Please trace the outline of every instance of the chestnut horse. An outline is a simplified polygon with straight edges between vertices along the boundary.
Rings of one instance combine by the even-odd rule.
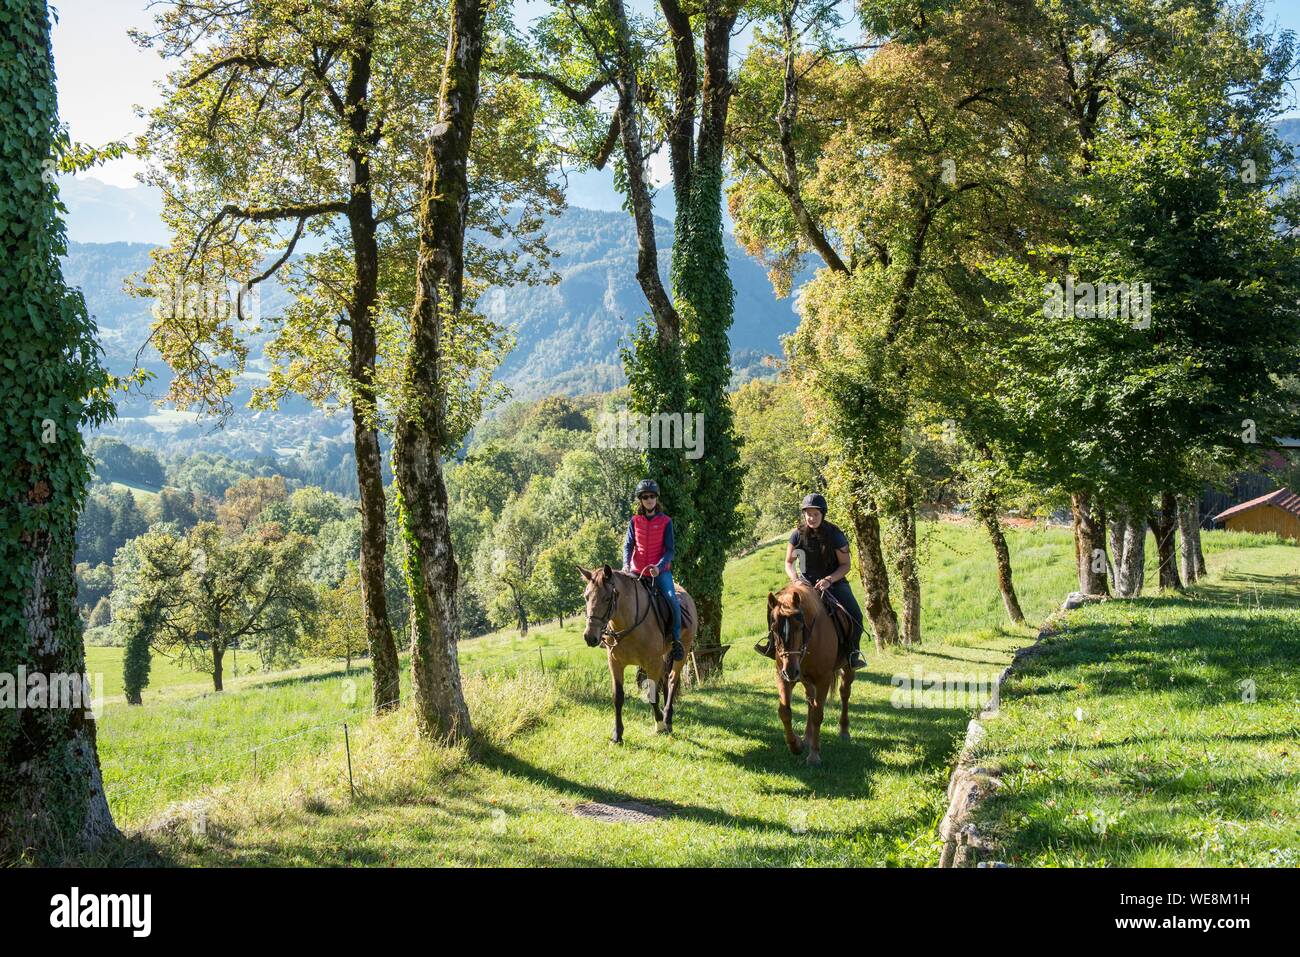
[[[789,585],[776,594],[769,592],[768,603],[769,630],[775,640],[777,681],[779,697],[778,713],[783,724],[786,742],[791,752],[797,755],[808,749],[806,760],[809,765],[820,765],[820,732],[825,705],[833,689],[837,673],[840,679],[840,738],[849,739],[848,721],[849,703],[854,674],[840,648],[835,626],[817,590],[801,581]],[[803,683],[808,703],[808,715],[803,739],[796,737],[792,728],[792,693],[796,683]]]
[[[653,709],[658,733],[671,734],[673,713],[684,661],[670,661],[671,635],[665,636],[643,587],[636,575],[614,570],[607,564],[600,569],[590,570],[577,566],[585,581],[586,625],[583,638],[590,647],[605,644],[613,686],[615,723],[612,741],[621,744],[623,735],[624,674],[627,667],[638,666],[654,683]],[[675,589],[682,608],[682,644],[688,657],[692,646],[697,618],[693,599],[679,584]],[[659,703],[661,689],[666,697],[662,712]]]

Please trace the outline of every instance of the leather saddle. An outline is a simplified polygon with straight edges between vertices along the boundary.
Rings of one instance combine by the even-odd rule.
[[[845,607],[835,598],[834,594],[827,590],[819,595],[824,609],[835,629],[838,638],[840,653],[846,655],[851,648],[851,640],[852,631],[855,621]]]
[[[659,590],[652,578],[643,576],[638,579],[645,593],[665,641],[671,640],[672,628],[672,612],[667,599]],[[687,608],[684,604],[681,609],[683,630],[690,624],[690,617]]]

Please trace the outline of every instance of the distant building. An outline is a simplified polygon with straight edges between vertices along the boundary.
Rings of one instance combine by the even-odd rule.
[[[1285,487],[1222,511],[1213,517],[1214,525],[1232,531],[1244,531],[1264,533],[1274,533],[1300,542],[1300,496]]]

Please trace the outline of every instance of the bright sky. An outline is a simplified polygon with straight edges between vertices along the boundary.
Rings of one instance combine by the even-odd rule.
[[[74,140],[94,145],[133,136],[143,130],[143,121],[136,116],[135,106],[151,107],[157,100],[155,83],[164,77],[167,67],[156,51],[139,49],[126,34],[130,28],[146,29],[150,24],[149,0],[52,0],[59,16],[53,35],[61,118],[68,124]],[[621,204],[613,189],[611,173],[571,176],[568,197],[573,205],[617,210]],[[135,184],[134,176],[140,165],[136,159],[117,160],[92,172],[94,178],[126,188]],[[1300,30],[1300,0],[1265,0],[1268,9],[1280,29]],[[520,16],[526,16],[542,7],[540,0],[526,0],[516,6]]]

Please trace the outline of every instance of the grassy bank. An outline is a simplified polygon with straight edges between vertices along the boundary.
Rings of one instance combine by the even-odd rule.
[[[1275,545],[1209,554],[1210,579],[1182,597],[1155,596],[1089,606],[1072,613],[1067,624],[1002,692],[1002,708],[979,748],[978,763],[1001,769],[1003,785],[975,818],[978,826],[1001,842],[1004,858],[1019,865],[1208,866],[1300,866],[1300,675],[1300,548]],[[1214,536],[1215,544],[1251,540]]]

